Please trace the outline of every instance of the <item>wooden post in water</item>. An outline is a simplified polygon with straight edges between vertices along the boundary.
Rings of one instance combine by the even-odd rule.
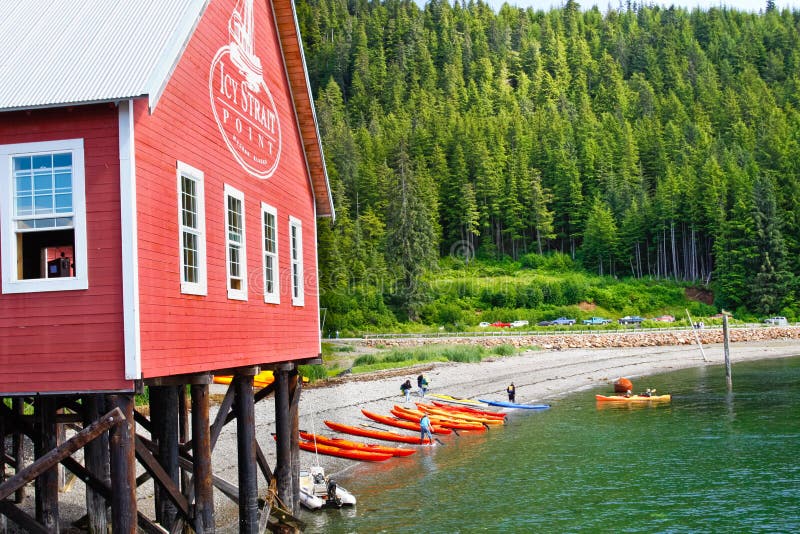
[[[0,415],[0,484],[2,484],[5,479],[6,453],[6,439],[5,420],[4,416]],[[0,513],[0,534],[5,534],[7,525],[6,516]],[[0,405],[4,402],[4,398],[0,397]]]
[[[724,353],[726,383],[728,392],[732,392],[732,380],[730,356],[729,345],[729,338],[728,317],[727,313],[723,313],[723,329]]]
[[[48,469],[36,478],[35,487],[35,506],[36,520],[50,532],[58,534],[59,530],[59,519],[58,500],[59,488],[58,465]],[[37,428],[39,436],[35,441],[35,456],[37,460],[57,447],[57,435],[56,412],[57,398],[49,395],[41,395],[36,398],[35,405],[35,412]]]
[[[694,335],[696,342],[697,343],[704,361],[704,363],[708,361],[705,354],[702,343],[700,339],[691,317],[689,313],[688,309],[685,309],[686,313],[689,320],[690,326]]]
[[[97,479],[110,486],[109,459],[109,444],[108,433],[105,433],[85,445],[85,467]],[[86,498],[87,514],[89,525],[89,532],[96,533],[106,533],[108,529],[107,503],[103,495],[87,483],[86,490]],[[85,404],[84,421],[85,428],[105,414],[105,397],[100,394],[93,394],[82,397]]]
[[[209,384],[191,384],[192,430],[193,477],[195,500],[195,520],[194,529],[197,534],[213,534],[215,530],[211,456],[211,438],[209,428]]]
[[[111,503],[112,513],[112,531],[116,534],[135,534],[137,529],[136,477],[135,472],[135,433],[133,412],[134,408],[133,394],[118,394],[109,396],[109,407],[119,407],[125,417],[125,422],[114,426],[110,431],[110,468],[112,495]]]
[[[254,371],[252,374],[238,374],[234,377],[235,401],[234,410],[236,414],[238,448],[239,502],[239,534],[256,534],[258,529],[258,496],[256,454],[255,423],[253,381]]]

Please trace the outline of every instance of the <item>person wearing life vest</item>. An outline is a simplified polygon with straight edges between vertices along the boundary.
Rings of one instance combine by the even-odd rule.
[[[515,386],[513,382],[507,387],[507,391],[509,402],[514,402],[515,400]]]

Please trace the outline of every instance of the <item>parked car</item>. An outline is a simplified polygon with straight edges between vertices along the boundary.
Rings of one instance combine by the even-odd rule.
[[[511,327],[511,323],[498,321],[496,322],[491,323],[491,326],[496,327],[504,328]]]
[[[574,325],[576,321],[575,319],[564,317],[559,317],[551,322],[552,325]]]
[[[592,317],[582,321],[584,325],[603,325],[608,324],[612,320],[601,317]]]
[[[490,325],[490,323],[488,322],[480,322],[478,326],[483,328],[491,326]]]
[[[511,323],[511,327],[521,327],[530,325],[528,320],[516,320]]]
[[[786,317],[778,316],[774,316],[776,317],[771,317],[764,320],[764,323],[774,326],[788,326],[788,321]]]
[[[619,324],[639,324],[643,322],[645,318],[637,315],[635,316],[627,316],[623,317],[618,320]]]
[[[544,320],[537,323],[537,326],[550,326],[553,324],[552,321],[546,320]]]
[[[675,317],[671,315],[667,314],[652,318],[653,321],[662,322],[673,322],[675,321]]]

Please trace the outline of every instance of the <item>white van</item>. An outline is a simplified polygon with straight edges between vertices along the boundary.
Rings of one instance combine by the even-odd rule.
[[[787,317],[777,316],[775,317],[771,317],[764,320],[764,323],[774,326],[788,326],[788,322],[786,318]]]

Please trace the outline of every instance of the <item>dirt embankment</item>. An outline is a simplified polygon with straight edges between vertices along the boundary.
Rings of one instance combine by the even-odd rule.
[[[669,330],[667,331],[642,331],[599,333],[566,333],[539,335],[476,336],[460,337],[365,339],[357,342],[361,345],[369,347],[408,347],[435,344],[477,344],[489,347],[507,344],[517,347],[537,347],[548,350],[603,348],[622,347],[648,347],[689,345],[697,343],[692,330]],[[730,342],[759,341],[786,339],[800,339],[800,327],[782,327],[730,328],[729,333]],[[721,328],[710,328],[696,331],[701,343],[705,344],[723,343],[723,332]]]

